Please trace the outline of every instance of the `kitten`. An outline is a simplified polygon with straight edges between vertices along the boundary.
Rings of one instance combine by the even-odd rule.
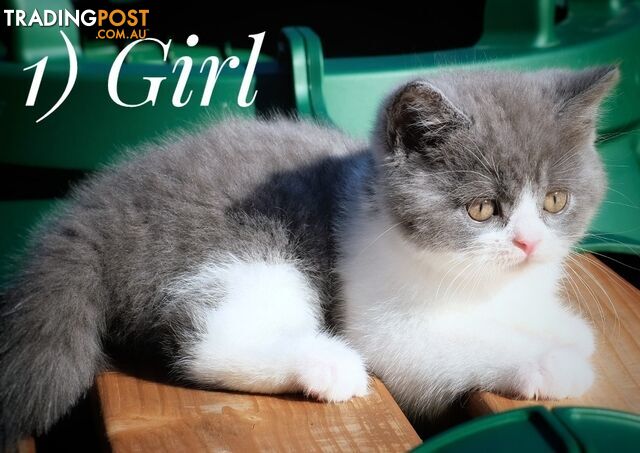
[[[370,147],[326,127],[288,120],[228,120],[195,134],[148,145],[135,156],[92,177],[73,191],[68,204],[36,230],[21,270],[2,294],[0,342],[0,440],[7,445],[23,434],[44,432],[90,387],[97,372],[104,367],[107,347],[136,349],[167,364],[176,379],[197,385],[253,392],[301,392],[325,401],[341,401],[368,393],[367,368],[382,379],[408,414],[433,416],[463,392],[478,388],[553,399],[580,394],[589,388],[594,376],[588,361],[595,345],[589,324],[563,305],[556,293],[564,257],[585,230],[603,195],[606,179],[594,145],[597,106],[618,77],[617,69],[606,67],[576,72],[556,70],[531,73],[470,72],[411,82],[397,89],[383,104]]]

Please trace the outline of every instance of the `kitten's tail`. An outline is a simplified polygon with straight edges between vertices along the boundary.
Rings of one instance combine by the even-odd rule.
[[[43,235],[41,241],[34,245],[23,271],[0,296],[0,451],[11,451],[20,437],[44,432],[73,406],[92,384],[96,372],[102,363],[101,338],[105,323],[105,296],[100,277],[100,262],[93,246],[79,237],[80,233],[71,227]]]

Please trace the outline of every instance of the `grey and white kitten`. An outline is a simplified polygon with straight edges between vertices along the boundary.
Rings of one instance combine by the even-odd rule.
[[[160,358],[179,379],[198,385],[253,392],[302,392],[325,401],[341,401],[368,393],[367,369],[382,378],[402,407],[412,415],[434,415],[462,393],[476,388],[551,399],[582,394],[593,381],[589,359],[595,345],[590,325],[562,304],[557,292],[564,257],[584,232],[604,193],[606,176],[594,146],[596,113],[601,100],[618,78],[617,68],[605,67],[581,71],[501,72],[469,72],[410,82],[395,90],[382,106],[370,146],[355,142],[334,129],[288,120],[228,120],[194,134],[146,146],[129,160],[100,172],[75,189],[68,204],[36,230],[22,269],[2,294],[0,342],[0,444],[8,445],[21,435],[44,432],[82,396],[105,363],[105,348],[112,346],[137,349]]]

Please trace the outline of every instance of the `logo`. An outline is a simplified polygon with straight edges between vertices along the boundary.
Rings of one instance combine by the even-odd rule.
[[[103,9],[95,10],[52,10],[48,9],[31,11],[7,9],[3,10],[6,27],[68,27],[72,26],[79,27],[97,27],[95,39],[145,39],[148,33],[147,22],[149,9],[133,9],[125,10],[119,9],[107,10]]]
[[[118,83],[121,69],[133,48],[143,42],[157,46],[162,50],[164,63],[168,61],[172,40],[163,41],[147,36],[148,9],[78,10],[35,10],[31,11],[4,9],[5,22],[8,27],[59,27],[61,37],[66,46],[69,62],[69,69],[66,86],[56,103],[35,122],[41,122],[59,108],[73,90],[79,71],[78,56],[64,29],[70,27],[96,27],[96,39],[125,39],[129,41],[116,56],[109,71],[106,89],[112,101],[121,107],[134,108],[148,104],[155,105],[159,93],[167,77],[159,76],[141,77],[149,83],[145,99],[138,103],[122,98],[118,90]],[[216,83],[223,69],[234,70],[241,67],[239,57],[232,55],[223,60],[216,56],[210,56],[204,59],[199,69],[200,74],[207,74],[206,81],[199,97],[201,106],[209,106]],[[237,97],[237,104],[241,107],[250,107],[256,99],[257,91],[249,92],[265,33],[248,35],[254,41],[248,60],[243,67],[244,73]],[[186,90],[186,86],[192,71],[198,70],[190,56],[182,56],[174,60],[171,74],[178,75],[178,82],[172,97],[172,105],[178,108],[183,107],[193,100],[195,90]],[[35,63],[23,69],[23,71],[33,71],[33,76],[25,104],[26,107],[35,107],[49,58],[45,56]],[[187,47],[195,47],[199,41],[198,35],[192,34],[186,39]]]

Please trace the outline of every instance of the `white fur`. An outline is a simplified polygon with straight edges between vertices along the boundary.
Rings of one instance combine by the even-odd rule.
[[[380,376],[400,403],[409,411],[435,414],[460,393],[473,389],[495,390],[527,397],[560,398],[581,395],[595,379],[588,359],[594,349],[594,338],[589,324],[563,305],[557,295],[557,287],[568,246],[553,235],[542,219],[542,201],[525,192],[506,228],[488,227],[467,252],[458,254],[427,252],[408,242],[384,213],[360,212],[341,239],[342,256],[339,266],[345,293],[344,323],[346,337],[364,356],[371,371]],[[529,257],[511,242],[516,233],[534,236],[541,241],[536,252]]]
[[[228,257],[223,260],[217,259],[203,266],[195,273],[180,280],[172,286],[172,292],[182,297],[189,296],[204,300],[217,298],[222,301],[195,316],[202,321],[200,331],[196,338],[190,339],[191,346],[187,357],[181,362],[189,378],[200,383],[219,386],[228,389],[263,393],[302,392],[326,401],[341,401],[367,393],[368,379],[362,358],[342,340],[322,332],[321,316],[316,292],[293,262],[275,258],[267,261],[242,260],[235,257]]]

